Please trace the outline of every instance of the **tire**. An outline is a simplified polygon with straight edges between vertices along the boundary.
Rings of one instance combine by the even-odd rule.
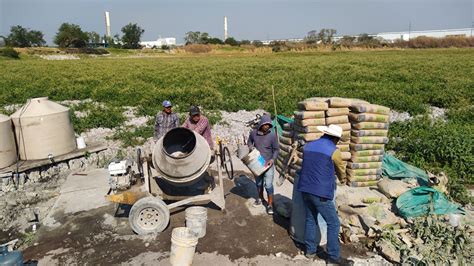
[[[231,181],[234,177],[234,172],[232,158],[229,151],[228,147],[224,147],[222,155],[222,162],[221,162],[224,167],[228,177]]]
[[[152,197],[146,197],[137,201],[132,207],[129,214],[129,223],[133,231],[139,235],[143,235],[150,234],[159,233],[165,230],[169,223],[170,218],[170,214],[169,210],[167,206],[160,198]]]

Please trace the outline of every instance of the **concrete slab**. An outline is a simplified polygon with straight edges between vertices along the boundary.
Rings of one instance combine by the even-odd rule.
[[[60,194],[47,216],[42,223],[47,226],[54,227],[61,225],[54,218],[56,214],[71,214],[94,209],[109,205],[110,203],[104,198],[110,188],[107,181],[108,171],[105,169],[96,169],[86,172],[81,172],[80,175],[74,174],[69,175],[60,190]]]

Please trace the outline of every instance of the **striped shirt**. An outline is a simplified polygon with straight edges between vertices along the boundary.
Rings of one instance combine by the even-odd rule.
[[[176,113],[172,113],[168,114],[162,111],[157,114],[155,121],[155,128],[154,139],[157,140],[161,138],[163,136],[170,130],[174,128],[179,127],[179,119]]]

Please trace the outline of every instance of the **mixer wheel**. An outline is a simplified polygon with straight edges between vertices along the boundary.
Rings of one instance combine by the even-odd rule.
[[[169,210],[167,206],[160,198],[152,197],[146,197],[137,201],[132,207],[130,211],[129,217],[129,221],[130,225],[134,232],[140,235],[143,235],[161,232],[165,230],[169,223],[170,218],[170,214]]]

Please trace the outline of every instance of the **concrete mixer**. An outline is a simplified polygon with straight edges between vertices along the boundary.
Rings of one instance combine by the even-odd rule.
[[[142,156],[140,150],[137,151],[136,174],[131,174],[125,170],[126,166],[122,167],[124,170],[122,175],[114,181],[123,180],[124,176],[130,186],[112,186],[106,198],[110,201],[122,204],[132,205],[129,214],[129,223],[134,232],[141,235],[161,232],[165,230],[169,223],[170,217],[170,210],[185,205],[198,202],[211,201],[223,211],[225,207],[224,191],[222,173],[222,157],[219,149],[211,151],[207,142],[202,136],[186,128],[176,128],[171,130],[156,142],[152,155]],[[210,176],[207,171],[211,163],[211,157],[215,157],[218,175],[217,177]],[[119,191],[117,187],[128,187],[126,191]],[[114,167],[121,163],[115,162]],[[114,179],[114,175],[108,178]],[[196,191],[201,192],[196,195]]]

